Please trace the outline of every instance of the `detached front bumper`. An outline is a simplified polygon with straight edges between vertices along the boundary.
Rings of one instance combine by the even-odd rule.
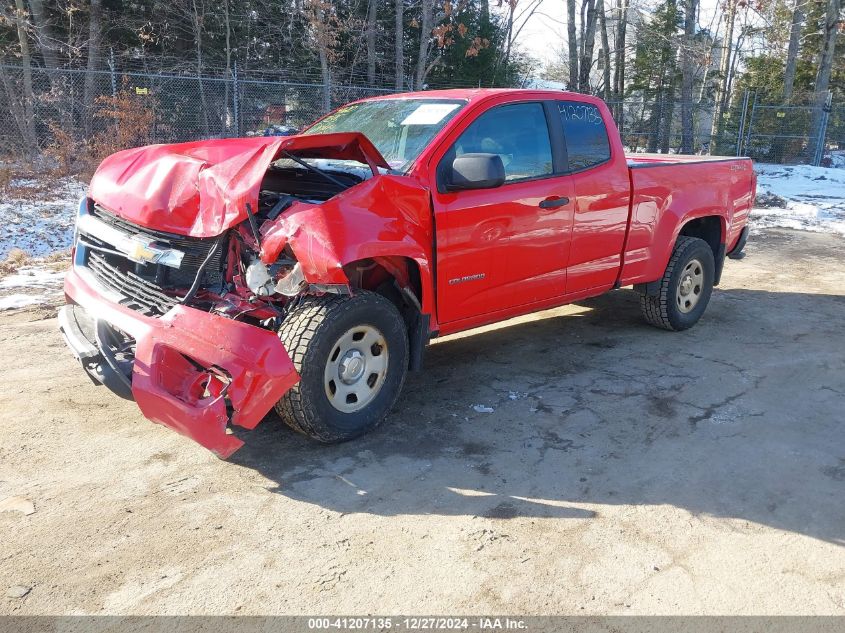
[[[144,416],[189,437],[224,459],[242,446],[243,442],[226,431],[229,423],[252,430],[280,397],[298,382],[299,377],[278,336],[273,332],[185,306],[177,306],[160,318],[150,318],[103,298],[79,270],[72,268],[65,279],[65,292],[69,302],[79,307],[66,306],[60,316],[60,327],[68,345],[91,377],[124,397],[134,398]],[[121,360],[116,358],[103,339],[116,331],[135,340],[134,357],[129,375],[121,371]]]

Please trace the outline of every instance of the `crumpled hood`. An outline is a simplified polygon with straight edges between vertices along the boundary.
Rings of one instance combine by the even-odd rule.
[[[247,219],[246,204],[257,210],[260,185],[270,164],[286,151],[302,158],[323,158],[355,160],[369,165],[375,175],[378,167],[390,168],[376,147],[361,133],[351,132],[316,135],[220,139],[168,145],[155,145],[121,151],[106,158],[97,169],[90,183],[89,196],[106,209],[133,223],[162,231],[197,237],[213,237]]]

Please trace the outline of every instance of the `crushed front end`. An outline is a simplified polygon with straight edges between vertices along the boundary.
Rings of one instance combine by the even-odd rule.
[[[386,175],[389,166],[370,142],[358,132],[277,138],[229,139],[131,149],[115,154],[102,162],[78,211],[72,266],[64,282],[67,301],[58,318],[66,342],[94,382],[105,385],[122,397],[134,399],[145,416],[187,436],[225,458],[243,444],[230,432],[229,424],[252,429],[299,379],[296,369],[277,334],[287,314],[305,294],[352,293],[344,264],[352,259],[368,262],[358,273],[375,285],[382,282],[361,246],[390,238],[406,248],[408,231],[423,231],[421,223],[398,223],[394,210],[411,204],[428,212],[425,189]]]
[[[105,385],[121,397],[135,400],[145,417],[182,433],[225,459],[243,444],[228,429],[229,424],[253,429],[280,397],[298,381],[298,375],[272,326],[279,313],[265,302],[255,306],[231,291],[231,261],[238,239],[231,230],[216,238],[194,238],[160,232],[127,222],[86,198],[80,205],[72,267],[65,280],[65,291],[68,303],[59,313],[59,325],[67,343],[94,382]]]

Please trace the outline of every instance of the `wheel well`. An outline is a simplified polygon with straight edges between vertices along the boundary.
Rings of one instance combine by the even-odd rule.
[[[404,304],[414,302],[402,292],[403,288],[408,290],[415,298],[418,305],[414,306],[418,309],[422,302],[422,293],[420,271],[417,262],[410,258],[399,256],[386,256],[359,260],[345,265],[344,270],[352,287],[377,292],[394,302],[402,312]]]
[[[417,262],[410,258],[399,256],[389,256],[364,259],[347,264],[344,269],[352,287],[373,291],[381,294],[396,305],[407,327],[410,348],[409,370],[421,370],[424,350],[430,339],[430,315],[423,314],[421,306],[423,300],[420,271]]]
[[[691,220],[684,225],[681,230],[679,236],[685,236],[698,238],[707,242],[713,252],[714,258],[719,256],[720,247],[722,243],[722,220],[720,216],[707,216]]]

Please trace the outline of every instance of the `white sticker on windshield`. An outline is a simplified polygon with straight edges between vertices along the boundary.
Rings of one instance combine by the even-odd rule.
[[[457,108],[459,104],[447,103],[433,104],[429,103],[418,106],[415,110],[402,121],[400,125],[430,125],[437,124],[451,112]]]

